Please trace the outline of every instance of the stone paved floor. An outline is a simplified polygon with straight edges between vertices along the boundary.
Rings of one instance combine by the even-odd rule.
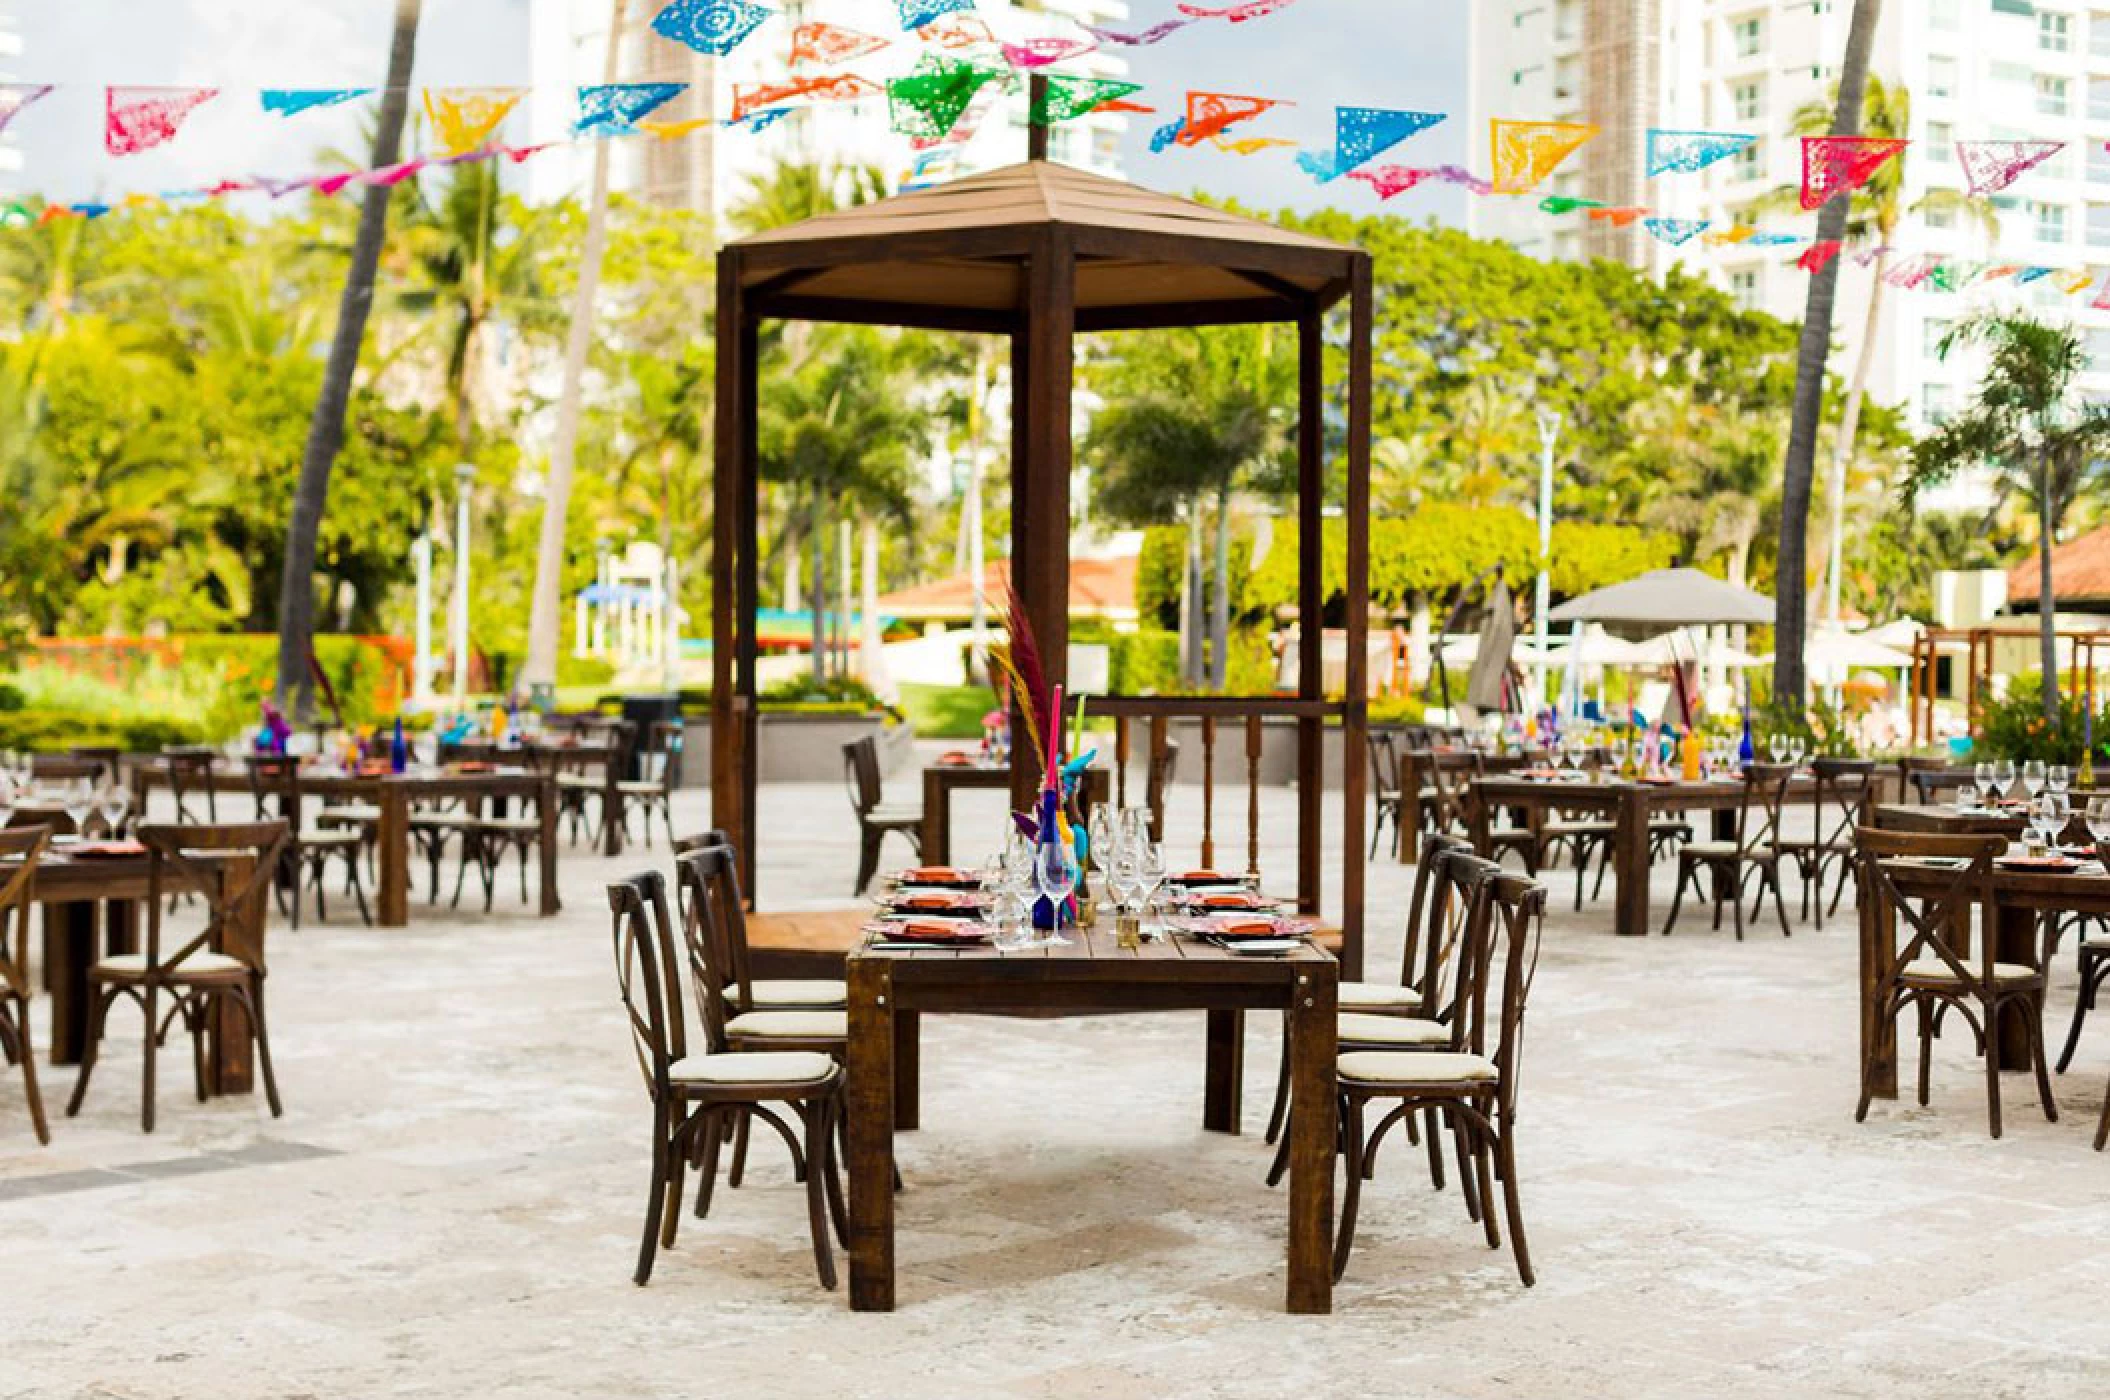
[[[1026,1022],[953,1018],[926,1022],[924,1130],[901,1138],[900,1313],[856,1316],[812,1281],[802,1197],[779,1154],[761,1151],[747,1185],[685,1231],[645,1291],[629,1283],[644,1199],[646,1113],[613,988],[601,881],[638,863],[567,857],[564,916],[539,922],[503,899],[493,916],[428,917],[389,933],[345,920],[272,934],[273,1016],[287,1116],[242,1098],[199,1105],[166,1080],[157,1134],[137,1133],[137,1030],[120,1031],[82,1113],[36,1149],[10,1078],[0,1082],[0,1396],[979,1396],[2100,1395],[2110,1389],[2110,1159],[2088,1149],[2110,1059],[2108,1018],[2058,1086],[2061,1122],[2044,1123],[2022,1078],[2008,1077],[2008,1137],[1985,1137],[1981,1081],[1960,1042],[1940,1046],[1930,1108],[1883,1106],[1855,1125],[1851,937],[1844,923],[1736,944],[1695,921],[1671,939],[1612,940],[1607,901],[1572,915],[1560,889],[1533,1006],[1521,1156],[1539,1285],[1528,1291],[1407,1153],[1394,1157],[1366,1198],[1363,1234],[1331,1319],[1281,1315],[1281,1196],[1265,1188],[1259,1138],[1277,1027],[1255,1017],[1244,1139],[1201,1133],[1199,1016]],[[764,791],[764,894],[830,902],[848,878],[852,835],[833,786]],[[1372,866],[1378,967],[1392,959],[1409,871]],[[2067,964],[2051,1004],[2054,1045],[2071,1003]],[[1290,795],[1269,793],[1270,828],[1287,829]],[[702,802],[685,797],[679,825],[702,826]],[[49,1074],[46,1095],[62,1101],[71,1076]]]

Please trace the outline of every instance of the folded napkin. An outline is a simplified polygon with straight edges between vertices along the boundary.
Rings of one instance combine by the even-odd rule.
[[[897,906],[906,909],[950,909],[958,906],[959,901],[951,893],[932,893],[912,894],[900,897],[896,902]]]
[[[903,922],[900,929],[900,936],[949,940],[958,940],[968,935],[961,925],[952,922],[910,919]]]
[[[908,883],[925,882],[957,883],[970,878],[967,872],[950,867],[920,867],[902,872],[901,880]]]
[[[1232,878],[1212,869],[1197,869],[1186,872],[1178,878],[1185,882],[1193,883],[1221,881]]]
[[[1225,922],[1218,927],[1217,931],[1224,934],[1243,936],[1266,936],[1275,935],[1278,931],[1272,920],[1237,920]]]
[[[1236,909],[1254,907],[1256,902],[1253,896],[1246,892],[1205,894],[1199,902],[1207,907]]]

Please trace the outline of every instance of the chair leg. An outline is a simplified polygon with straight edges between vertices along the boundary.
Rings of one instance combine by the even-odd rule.
[[[1283,1021],[1282,1050],[1279,1058],[1277,1086],[1264,1138],[1264,1143],[1273,1144],[1283,1127],[1289,1100],[1289,1017],[1285,1014]]]
[[[36,1077],[35,1055],[27,997],[14,998],[20,1017],[0,1006],[0,1040],[6,1040],[11,1055],[19,1061],[23,1071],[26,1104],[35,1134],[40,1144],[48,1144],[51,1139]]]
[[[1475,1123],[1467,1129],[1467,1135],[1473,1143],[1473,1155],[1479,1195],[1482,1203],[1482,1222],[1486,1239],[1491,1249],[1499,1249],[1502,1243],[1500,1228],[1495,1219],[1494,1200],[1495,1196],[1492,1168],[1492,1151],[1482,1128]]]
[[[115,988],[104,988],[98,992],[90,1015],[80,1067],[66,1111],[68,1118],[77,1116],[84,1098],[89,1079],[99,1055],[100,1044],[109,1006],[118,994]]]
[[[1919,1053],[1917,1090],[1917,1099],[1920,1106],[1925,1107],[1929,1102],[1929,1083],[1931,1064],[1931,1041],[1935,1033],[1931,1004],[1923,999],[1916,1003],[1917,1010]]]
[[[2029,1031],[2030,1049],[2042,1106],[2048,1122],[2058,1122],[2058,1114],[2051,1087],[2046,1051],[2042,1031],[2041,1014],[2024,1002],[2018,1010],[2025,1017]]]
[[[1459,1115],[1445,1110],[1444,1116],[1450,1120],[1451,1135],[1457,1162],[1461,1188],[1469,1219],[1476,1223],[1481,1220],[1482,1208],[1475,1176],[1470,1161],[1464,1125]]]
[[[1729,877],[1729,895],[1735,939],[1739,943],[1744,940],[1745,924],[1741,903],[1742,887],[1745,872],[1742,866],[1738,864]]]
[[[264,989],[262,981],[260,977],[252,979],[252,986],[243,994],[246,1007],[249,1012],[257,1050],[260,1071],[263,1077],[269,1107],[273,1118],[282,1117],[282,1106],[273,1068],[264,1005]]]
[[[2101,1152],[2110,1140],[2110,1089],[2106,1089],[2104,1105],[2100,1115],[2093,1145],[2096,1151]]]
[[[1438,1111],[1433,1105],[1424,1110],[1426,1143],[1433,1190],[1443,1190],[1446,1184],[1441,1143],[1441,1129]]]
[[[149,980],[143,995],[145,1022],[141,1123],[143,1133],[153,1133],[155,1125],[155,1088],[157,1057],[156,1011],[157,989]]]
[[[749,1140],[751,1114],[743,1112],[738,1116],[734,1129],[733,1149],[727,1182],[729,1188],[738,1189],[742,1184]]]
[[[686,1165],[680,1152],[670,1150],[664,1188],[666,1199],[661,1218],[660,1249],[670,1249],[675,1246],[681,1215],[682,1198],[687,1176]],[[693,1118],[686,1127],[689,1132],[694,1131]]]
[[[664,1208],[666,1197],[664,1178],[670,1167],[670,1152],[668,1111],[664,1105],[656,1105],[654,1119],[654,1143],[647,1213],[638,1263],[634,1275],[634,1282],[641,1287],[649,1281],[660,1236],[661,1214]]]
[[[1518,1178],[1511,1135],[1513,1127],[1505,1121],[1495,1141],[1504,1193],[1504,1201],[1511,1246],[1521,1281],[1527,1288],[1535,1284],[1535,1275],[1531,1262],[1522,1218]]]
[[[1288,1167],[1294,1116],[1297,1110],[1293,1104],[1285,1114],[1282,1130],[1276,1145],[1276,1150],[1266,1177],[1266,1183],[1270,1188],[1278,1185],[1286,1173]]]
[[[861,897],[877,871],[883,832],[875,828],[865,827],[861,833],[860,862],[852,897]]]
[[[1861,1058],[1861,1089],[1855,1112],[1856,1123],[1865,1121],[1873,1097],[1872,1060],[1865,1052]],[[1894,1010],[1886,1003],[1878,1013],[1894,1027],[1895,1019]]]
[[[838,1283],[830,1235],[832,1224],[828,1209],[826,1183],[829,1173],[832,1098],[825,1097],[800,1105],[800,1110],[806,1126],[807,1159],[813,1166],[807,1181],[809,1223],[818,1273],[823,1288],[833,1291]],[[649,832],[649,812],[645,824]]]
[[[372,927],[372,918],[364,893],[358,853],[355,848],[347,862],[348,884],[357,904],[363,924]]]
[[[1770,886],[1776,911],[1784,937],[1791,937],[1791,930],[1782,895],[1782,881],[1777,861],[1765,867],[1765,882]]]
[[[2102,971],[2110,966],[2110,960],[2096,960],[2092,962],[2084,962],[2073,1017],[2066,1040],[2056,1066],[2057,1071],[2062,1074],[2066,1072],[2075,1051],[2082,1024],[2088,1011],[2094,1009],[2095,998],[2102,979]]]
[[[717,1173],[719,1154],[724,1134],[724,1112],[714,1108],[706,1112],[695,1130],[699,1138],[696,1154],[699,1177],[694,1212],[696,1219],[706,1219],[713,1196]]]
[[[1688,876],[1693,868],[1681,858],[1673,900],[1663,931],[1663,936],[1668,936],[1675,926],[1686,888]]]
[[[1990,1134],[1995,1140],[2002,1136],[2002,1119],[1998,1043],[2000,1008],[1998,1002],[1986,1007],[1982,1052],[1986,1069]]]
[[[1337,1284],[1343,1277],[1352,1248],[1358,1215],[1363,1174],[1361,1168],[1362,1149],[1360,1104],[1352,1109],[1345,1098],[1340,1108],[1341,1132],[1347,1155],[1347,1170],[1340,1217],[1336,1232],[1332,1277]]]
[[[195,1095],[201,1105],[209,1100],[205,1030],[206,1020],[205,1011],[210,1002],[210,997],[193,998],[193,1004],[188,1007],[184,1019],[192,1044]]]

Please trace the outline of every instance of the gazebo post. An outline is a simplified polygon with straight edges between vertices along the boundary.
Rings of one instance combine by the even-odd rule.
[[[756,323],[745,302],[740,253],[731,247],[720,251],[717,306],[716,385],[717,407],[714,442],[711,820],[732,838],[743,865],[744,888],[752,900],[754,885],[754,726],[757,493],[756,470],[757,348]]]
[[[1296,447],[1298,471],[1298,699],[1309,705],[1323,700],[1323,513],[1325,474],[1323,405],[1325,397],[1323,311],[1316,303],[1307,303],[1299,314],[1298,409]],[[1318,914],[1321,901],[1324,720],[1314,712],[1298,717],[1298,809],[1297,896],[1300,913]],[[1354,755],[1344,755],[1344,762],[1354,762]]]
[[[1366,252],[1357,251],[1351,264],[1346,500],[1346,618],[1347,650],[1343,710],[1343,776],[1342,977],[1353,980],[1363,977],[1365,879],[1364,840],[1368,770],[1365,754],[1367,731],[1369,584],[1369,517],[1374,313],[1372,261]]]
[[[1075,246],[1067,233],[1052,231],[1036,239],[1025,269],[1024,325],[1013,339],[1012,586],[1031,626],[1048,685],[1066,681],[1070,518],[1071,408],[1075,323]],[[1044,774],[1035,771],[1031,745],[1015,744],[1012,751],[1011,794],[1016,810],[1030,810]],[[1013,696],[1014,725],[1019,723],[1023,697]]]

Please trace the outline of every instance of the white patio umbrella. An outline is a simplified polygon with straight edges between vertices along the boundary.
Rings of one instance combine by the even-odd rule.
[[[1912,666],[1911,656],[1892,647],[1883,645],[1865,635],[1826,628],[1812,633],[1804,645],[1804,664],[1815,673],[1839,674],[1858,669],[1902,669]]]
[[[1726,644],[1709,646],[1703,637],[1683,629],[1662,634],[1636,646],[1641,663],[1668,665],[1696,659],[1732,668],[1750,668],[1769,664],[1769,660]]]
[[[1542,656],[1535,647],[1528,650],[1522,643],[1517,648],[1518,654],[1530,664],[1557,666],[1620,666],[1649,664],[1652,658],[1645,654],[1642,646],[1611,635],[1602,625],[1593,624],[1582,630],[1578,639],[1551,647]]]
[[[1675,627],[1716,624],[1771,624],[1774,620],[1774,601],[1756,592],[1723,582],[1696,569],[1678,568],[1653,571],[1611,586],[1580,595],[1551,610],[1549,620],[1557,622],[1592,621],[1638,627]]]

